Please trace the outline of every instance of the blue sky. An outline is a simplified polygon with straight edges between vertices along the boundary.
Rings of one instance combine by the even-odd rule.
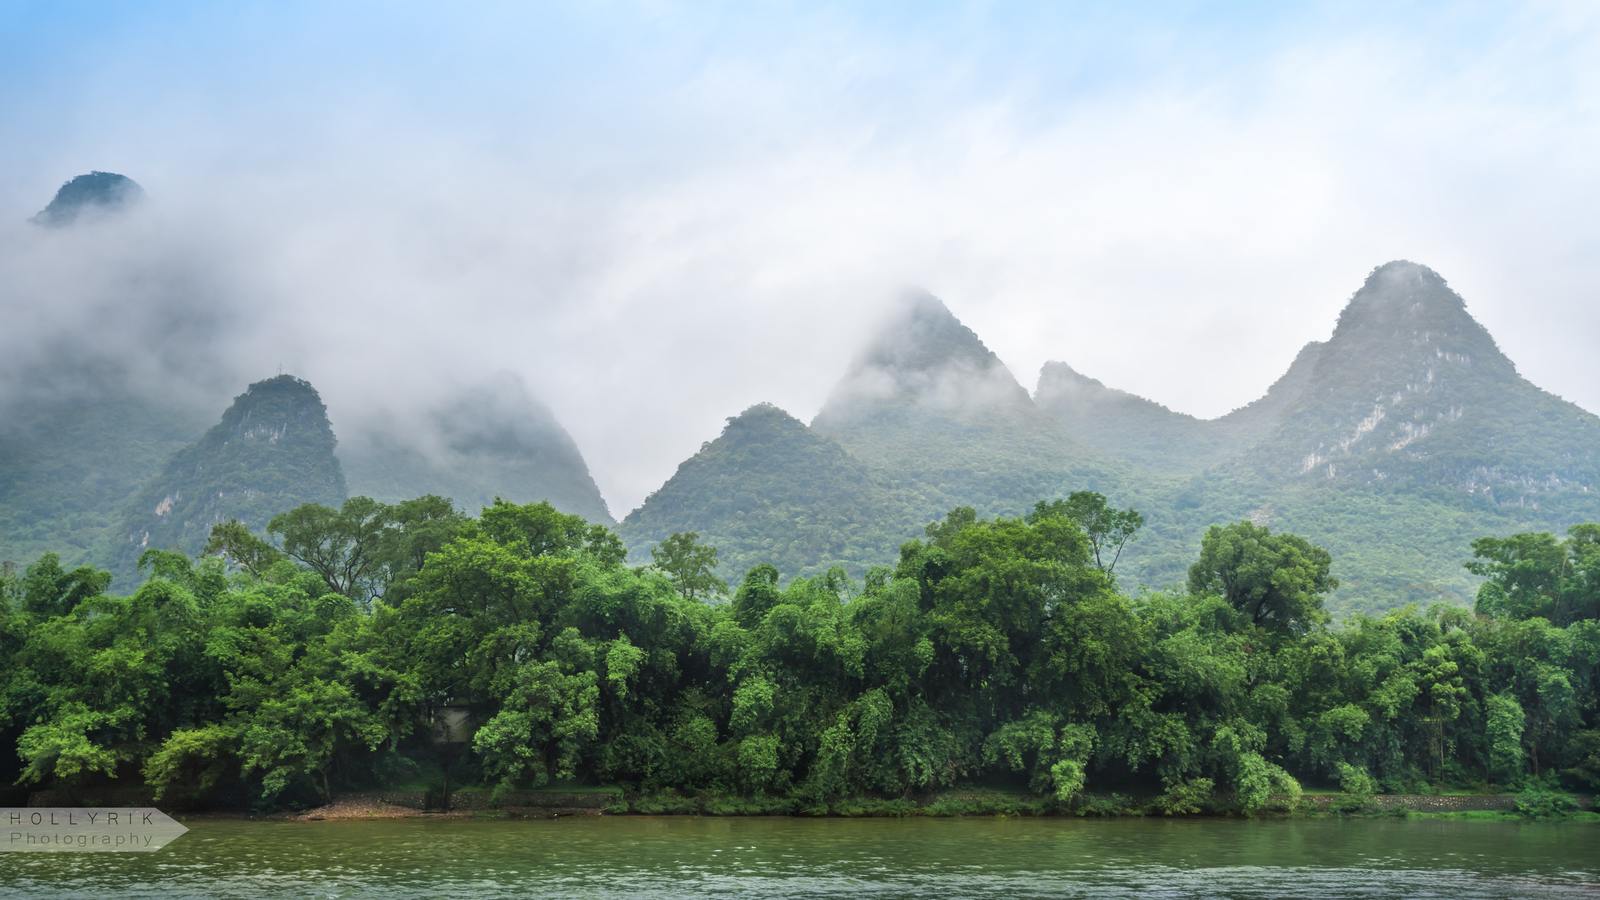
[[[1534,382],[1599,410],[1600,278],[1600,5],[1466,4],[391,3],[0,3],[0,220],[26,219],[66,177],[96,167],[138,178],[162,210],[161,251],[179,256],[198,231],[247,302],[281,312],[236,352],[242,371],[286,363],[322,384],[336,412],[380,403],[367,361],[337,350],[356,342],[385,354],[437,353],[455,368],[512,368],[534,383],[570,425],[620,514],[741,408],[768,399],[808,419],[892,286],[915,282],[938,292],[1029,385],[1048,358],[1189,412],[1213,416],[1257,397],[1307,340],[1321,339],[1368,270],[1389,258],[1414,258],[1441,271]],[[15,307],[38,302],[11,289],[0,300]],[[310,316],[328,324],[312,336],[296,326]]]

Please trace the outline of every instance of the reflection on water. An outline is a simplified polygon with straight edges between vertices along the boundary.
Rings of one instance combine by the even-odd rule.
[[[299,823],[193,820],[190,833],[158,854],[0,854],[0,893],[34,897],[101,895],[131,898],[311,896],[348,897],[699,895],[761,894],[765,896],[865,895],[1190,897],[1474,897],[1595,896],[1600,890],[1600,827],[1584,824],[1523,824],[1490,822],[993,819],[844,820],[621,817],[531,821],[417,820]]]

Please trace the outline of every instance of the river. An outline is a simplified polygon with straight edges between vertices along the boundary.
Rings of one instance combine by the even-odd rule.
[[[608,817],[554,820],[403,820],[306,823],[203,819],[189,821],[191,832],[155,854],[0,854],[0,894],[34,897],[180,898],[194,896],[254,897],[643,896],[828,896],[1391,897],[1551,897],[1600,895],[1600,827],[1588,824],[1381,820],[1316,820],[840,819]]]

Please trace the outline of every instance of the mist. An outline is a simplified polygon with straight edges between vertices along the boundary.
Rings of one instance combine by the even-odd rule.
[[[12,88],[0,133],[0,409],[23,393],[87,390],[108,380],[214,410],[252,381],[289,371],[317,385],[341,436],[436,407],[448,395],[506,372],[522,379],[570,431],[619,519],[738,411],[765,400],[809,421],[905,283],[936,293],[1030,388],[1047,359],[1203,418],[1258,398],[1306,342],[1323,338],[1370,268],[1395,257],[1422,261],[1443,274],[1529,379],[1592,410],[1600,410],[1600,302],[1600,173],[1600,17],[1583,5],[1454,14],[1330,8],[1252,20],[1242,33],[1200,32],[1181,45],[1160,26],[1109,14],[1015,21],[983,7],[949,7],[917,17],[801,7],[749,17],[730,8],[646,4],[601,10],[490,8],[460,15],[409,7],[212,7],[177,4],[151,15],[68,7],[5,10],[29,26],[0,30],[0,74]],[[96,168],[138,180],[149,198],[129,214],[55,230],[28,223],[64,180]]]

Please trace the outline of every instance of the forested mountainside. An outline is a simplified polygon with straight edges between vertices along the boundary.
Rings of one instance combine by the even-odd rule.
[[[360,424],[342,436],[339,454],[352,494],[393,502],[428,494],[450,497],[461,509],[475,512],[498,498],[520,503],[547,500],[558,508],[596,522],[614,522],[576,443],[548,407],[530,394],[521,379],[508,374],[454,391],[442,402],[404,417],[395,415]]]
[[[1062,496],[1076,489],[1114,489],[1129,481],[1123,467],[1076,444],[1040,410],[997,357],[936,298],[923,292],[905,295],[847,371],[809,427],[771,405],[760,405],[731,420],[722,435],[681,466],[673,477],[624,520],[620,531],[636,560],[646,560],[651,546],[674,532],[692,531],[718,549],[722,576],[735,580],[753,565],[771,562],[787,572],[816,573],[838,564],[855,573],[891,561],[900,540],[955,506],[970,505],[983,514],[1021,514],[1040,496]]]
[[[287,374],[255,383],[233,401],[220,420],[197,441],[174,454],[158,476],[140,490],[124,514],[113,564],[116,575],[132,577],[141,554],[150,548],[198,554],[215,525],[234,519],[261,531],[274,516],[305,503],[339,505],[346,497],[346,481],[334,451],[336,440],[320,396],[309,383]]]
[[[190,273],[130,254],[99,256],[120,229],[138,227],[127,219],[145,197],[142,187],[116,173],[92,172],[66,182],[26,229],[36,252],[58,259],[66,272],[91,271],[104,282],[131,289],[93,299],[89,317],[98,331],[42,329],[30,318],[26,340],[0,358],[0,561],[24,563],[49,550],[71,563],[90,562],[107,567],[120,512],[175,451],[199,437],[216,414],[184,384],[188,366],[208,362],[207,337],[216,320],[204,310],[169,302],[172,295],[204,293]],[[40,296],[41,307],[54,308],[60,297]]]
[[[1275,429],[1234,464],[1268,482],[1324,481],[1417,490],[1440,497],[1473,496],[1492,507],[1531,507],[1556,512],[1600,495],[1600,418],[1543,391],[1520,376],[1484,328],[1467,313],[1463,302],[1436,272],[1414,263],[1394,262],[1375,270],[1341,315],[1333,335],[1320,352],[1310,381]]]
[[[1559,530],[1600,516],[1600,418],[1525,381],[1438,273],[1411,262],[1393,262],[1376,269],[1345,309],[1331,338],[1319,347],[1304,384],[1270,431],[1233,458],[1191,479],[1174,504],[1182,523],[1175,536],[1190,539],[1209,523],[1242,518],[1307,534],[1332,549],[1348,569],[1336,607],[1374,608],[1468,597],[1476,581],[1459,564],[1473,535],[1537,529]],[[1137,549],[1130,570],[1161,584],[1181,572],[1184,549],[1177,541]]]
[[[117,512],[127,508],[138,488],[160,470],[169,457],[204,431],[205,422],[186,407],[156,403],[107,383],[94,385],[90,391],[30,393],[0,407],[0,561],[27,562],[46,552],[56,552],[69,563],[111,564],[105,552],[117,527]]]
[[[1156,402],[1106,385],[1079,373],[1062,361],[1047,362],[1042,368],[1034,396],[1036,403],[1080,443],[1110,458],[1126,460],[1143,471],[1174,475],[1191,475],[1221,463],[1254,445],[1273,431],[1309,384],[1324,345],[1315,341],[1302,348],[1284,374],[1260,398],[1215,420],[1204,420],[1171,410]]]
[[[1376,268],[1346,306],[1328,340],[1308,344],[1259,400],[1214,420],[1200,420],[1103,384],[1059,362],[1046,363],[1032,396],[973,331],[927,292],[908,292],[872,334],[809,425],[766,405],[746,410],[619,526],[636,561],[673,533],[694,532],[720,549],[720,576],[731,581],[764,561],[798,574],[840,565],[856,574],[893,560],[901,536],[963,505],[982,515],[1025,513],[1034,501],[1092,489],[1144,514],[1145,527],[1118,572],[1129,586],[1164,587],[1177,583],[1207,526],[1241,519],[1293,530],[1333,550],[1342,585],[1328,603],[1337,612],[1470,597],[1477,580],[1461,566],[1473,536],[1565,528],[1600,518],[1600,419],[1526,381],[1440,275],[1415,262],[1395,261]],[[337,429],[316,400],[281,422],[290,444],[257,441],[276,429],[228,423],[256,405],[254,385],[211,433],[201,434],[220,402],[214,385],[236,383],[211,348],[234,324],[205,296],[215,285],[177,260],[134,255],[107,262],[94,312],[114,334],[104,346],[44,335],[25,357],[0,362],[0,560],[24,564],[48,550],[131,577],[139,550],[156,545],[196,551],[213,522],[237,515],[255,526],[305,500],[368,494],[386,502],[436,493],[469,512],[495,500],[545,501],[594,521],[613,522],[579,449],[551,411],[512,375],[371,407]],[[135,224],[144,191],[124,176],[99,171],[69,181],[34,220],[64,260],[93,269],[100,240]]]
[[[648,549],[676,532],[696,532],[701,541],[719,550],[719,572],[732,579],[764,561],[796,574],[817,574],[836,564],[854,571],[882,557],[883,547],[894,542],[894,528],[915,530],[919,521],[881,475],[845,451],[837,442],[822,436],[776,406],[761,403],[728,420],[723,433],[679,466],[671,478],[622,521],[619,531],[637,561],[649,561]]]
[[[1127,482],[1125,467],[1115,459],[1092,452],[1041,411],[999,358],[936,297],[918,291],[902,298],[893,314],[871,337],[810,424],[813,431],[835,441],[882,476],[915,519],[930,521],[955,505],[971,505],[984,514],[1023,512],[1035,497],[1061,495],[1075,489],[1116,490]]]

